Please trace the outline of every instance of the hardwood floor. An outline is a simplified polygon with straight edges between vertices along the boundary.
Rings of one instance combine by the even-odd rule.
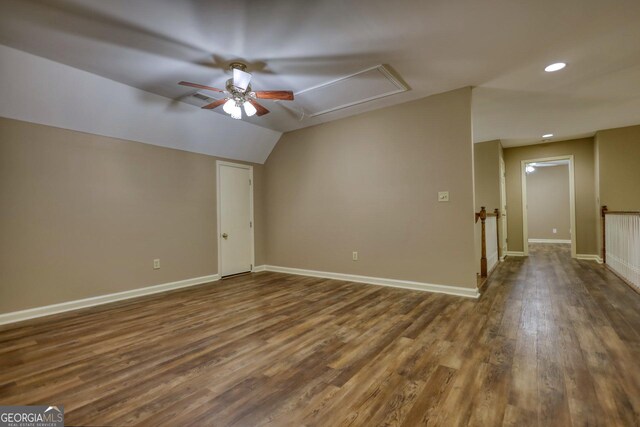
[[[0,404],[64,404],[67,425],[232,425],[411,426],[424,425],[601,426],[640,425],[640,297],[611,273],[593,262],[570,260],[569,249],[558,245],[532,245],[530,258],[509,258],[496,269],[481,300],[274,273],[260,273],[211,284],[0,327]]]

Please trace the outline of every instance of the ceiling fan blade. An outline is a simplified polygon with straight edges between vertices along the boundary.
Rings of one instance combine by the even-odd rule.
[[[294,100],[294,95],[292,91],[255,91],[256,98],[263,99],[289,100]]]
[[[216,100],[216,101],[202,107],[200,108],[205,109],[213,109],[219,106],[224,104],[229,98],[221,98],[223,99]]]
[[[256,114],[257,116],[261,116],[266,114],[270,111],[267,109],[256,101],[256,100],[250,98],[246,100],[253,105],[256,109],[257,110]]]
[[[222,92],[224,91],[213,87],[202,85],[195,83],[188,82],[184,81],[182,81],[177,84],[179,84],[185,86],[208,90],[216,92]]]

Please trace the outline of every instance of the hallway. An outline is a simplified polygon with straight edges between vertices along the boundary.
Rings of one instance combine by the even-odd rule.
[[[543,426],[628,426],[640,424],[640,296],[597,263],[571,260],[568,245],[532,245],[529,258],[509,258],[498,266],[480,300],[324,279],[265,272],[0,327],[0,401],[4,404],[64,404],[67,423],[78,425],[334,425]]]
[[[483,303],[493,302],[487,322],[483,335],[503,349],[498,360],[510,369],[505,387],[508,396],[507,417],[509,413],[517,414],[519,420],[513,425],[528,425],[536,414],[540,425],[640,425],[640,296],[605,268],[591,261],[578,261],[570,259],[570,244],[530,244],[530,256],[526,258],[510,258],[496,271],[483,298]]]

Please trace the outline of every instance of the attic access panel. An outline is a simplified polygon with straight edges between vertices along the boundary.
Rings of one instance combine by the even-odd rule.
[[[408,87],[394,76],[385,65],[378,65],[353,74],[295,93],[295,102],[304,109],[306,117],[314,117],[391,95],[407,91]]]

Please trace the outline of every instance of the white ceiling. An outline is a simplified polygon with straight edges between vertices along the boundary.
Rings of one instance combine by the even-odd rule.
[[[237,120],[230,120],[226,117],[154,94],[75,68],[15,49],[0,44],[0,117],[2,117],[78,131],[232,159],[260,163],[265,162],[282,133]]]
[[[554,140],[590,135],[596,130],[640,123],[640,0],[539,0],[535,1],[477,0],[244,1],[98,0],[0,0],[0,43],[69,65],[153,93],[199,106],[205,103],[190,96],[194,92],[175,83],[185,80],[222,87],[227,78],[226,63],[237,58],[248,61],[254,89],[290,89],[296,92],[381,64],[389,64],[411,90],[313,118],[300,118],[299,106],[294,103],[263,101],[272,114],[248,119],[254,124],[279,131],[287,131],[466,86],[474,86],[473,117],[475,141],[502,139],[505,147],[539,142],[543,133],[554,133]],[[565,70],[550,75],[542,70],[547,64],[563,60],[569,64]]]

